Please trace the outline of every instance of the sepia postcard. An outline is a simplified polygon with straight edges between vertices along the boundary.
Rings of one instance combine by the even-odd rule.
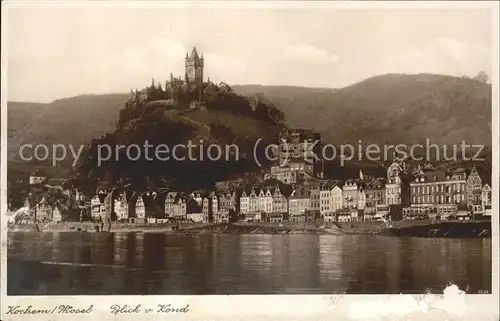
[[[1,181],[0,320],[266,320],[499,320],[499,2],[243,1],[2,1]]]

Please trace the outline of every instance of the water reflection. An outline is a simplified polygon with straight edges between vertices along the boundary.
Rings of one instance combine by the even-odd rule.
[[[268,235],[187,235],[140,233],[10,233],[8,244],[8,294],[21,294],[199,294],[334,293],[345,291],[349,293],[421,293],[428,288],[434,292],[441,291],[450,280],[472,294],[482,290],[491,291],[491,239],[438,239],[368,236]],[[38,260],[42,265],[33,265]]]

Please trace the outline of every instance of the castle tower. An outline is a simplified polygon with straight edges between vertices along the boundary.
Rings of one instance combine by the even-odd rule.
[[[194,84],[200,88],[203,84],[203,74],[204,62],[203,55],[199,56],[195,47],[194,46],[190,55],[186,54],[185,63],[185,77],[186,82]]]

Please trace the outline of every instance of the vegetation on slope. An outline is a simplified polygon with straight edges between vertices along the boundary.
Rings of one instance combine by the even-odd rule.
[[[309,124],[322,133],[328,141],[339,144],[361,140],[368,143],[410,143],[421,142],[428,138],[437,143],[454,144],[465,140],[470,143],[491,145],[491,85],[471,79],[439,75],[424,74],[412,75],[388,74],[370,78],[351,86],[336,90],[278,86],[274,87],[258,86],[235,86],[234,90],[243,95],[259,92],[267,97],[284,112],[289,126],[302,126]]]
[[[275,108],[259,100],[259,108],[252,107],[253,102],[246,98],[234,94],[228,86],[224,94],[206,94],[207,104],[203,107],[189,109],[181,100],[167,103],[146,103],[120,110],[117,126],[113,132],[92,140],[89,148],[75,170],[73,176],[74,184],[91,193],[98,181],[104,179],[111,183],[130,183],[135,188],[143,189],[167,185],[182,189],[211,187],[216,180],[221,180],[247,172],[257,171],[260,167],[253,159],[253,147],[258,138],[263,139],[257,152],[262,165],[266,165],[263,147],[274,142],[283,124],[283,116],[276,117],[280,112],[268,113]],[[161,154],[154,154],[159,145],[163,145]],[[117,146],[133,146],[138,146],[128,150]],[[150,146],[146,155],[146,142]],[[173,151],[176,145],[184,146]],[[217,145],[213,149],[209,149],[209,145]],[[103,161],[99,162],[99,150]],[[188,145],[193,145],[191,154]],[[264,115],[260,110],[267,110]]]

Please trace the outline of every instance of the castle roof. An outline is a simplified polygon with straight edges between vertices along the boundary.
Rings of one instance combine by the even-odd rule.
[[[197,52],[196,47],[193,47],[190,57],[191,58],[199,59],[199,56]]]
[[[40,169],[36,169],[35,171],[31,173],[31,176],[42,177],[47,177],[47,175],[44,171]]]

